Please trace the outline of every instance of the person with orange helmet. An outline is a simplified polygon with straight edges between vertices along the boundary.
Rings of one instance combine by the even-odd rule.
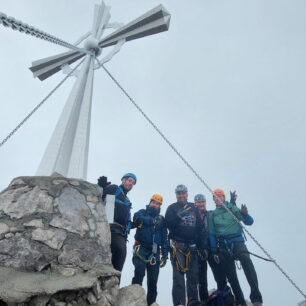
[[[168,252],[167,229],[165,223],[164,218],[160,213],[160,208],[164,198],[158,194],[153,194],[148,205],[147,204],[146,209],[142,209],[135,213],[133,219],[133,225],[137,228],[135,236],[134,252],[132,261],[135,267],[134,276],[132,280],[132,284],[137,284],[142,285],[143,279],[147,270],[147,283],[148,287],[147,294],[147,304],[150,305],[156,301],[157,293],[157,284],[159,272],[159,269],[165,266],[168,258]]]
[[[225,192],[221,189],[215,189],[213,193],[213,199],[216,205],[215,210],[209,215],[209,231],[210,245],[215,259],[220,265],[222,269],[229,281],[236,299],[236,304],[238,305],[247,306],[238,279],[235,264],[235,260],[239,260],[241,264],[251,289],[250,299],[253,305],[260,306],[262,305],[262,296],[259,290],[257,275],[249,253],[246,246],[242,228],[239,223],[235,220],[233,216],[246,225],[252,225],[254,221],[252,217],[248,214],[248,210],[245,204],[242,204],[240,210],[236,205],[237,196],[235,192],[231,194],[231,202],[227,202],[225,199]]]

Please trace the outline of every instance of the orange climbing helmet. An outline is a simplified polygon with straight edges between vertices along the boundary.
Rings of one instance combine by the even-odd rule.
[[[222,194],[225,198],[225,194],[223,190],[221,189],[215,189],[213,193],[214,193],[214,195],[218,196],[222,196]]]

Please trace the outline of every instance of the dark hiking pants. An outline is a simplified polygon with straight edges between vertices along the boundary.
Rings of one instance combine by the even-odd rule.
[[[115,269],[121,272],[123,268],[125,262],[127,250],[126,245],[126,241],[125,237],[119,234],[115,233],[111,233],[111,246],[112,260],[112,264]]]
[[[198,300],[198,291],[197,287],[198,281],[198,256],[196,252],[191,252],[188,271],[185,273],[178,271],[176,265],[176,261],[171,254],[171,260],[173,271],[173,283],[172,292],[173,304],[174,306],[179,305],[186,305],[186,300],[185,289],[187,286],[187,294],[188,300]],[[186,281],[187,285],[185,288],[185,274],[186,276]]]
[[[157,284],[159,273],[159,269],[160,261],[157,261],[155,265],[152,265],[148,263],[146,263],[134,254],[133,258],[132,260],[135,267],[134,274],[134,276],[132,280],[132,284],[138,284],[142,286],[143,279],[145,275],[145,271],[147,270],[147,304],[149,305],[153,304],[156,300],[157,294]],[[144,254],[144,258],[146,257]]]
[[[200,260],[202,259],[198,258],[199,280],[199,293],[200,301],[202,302],[207,301],[209,295],[208,293],[207,272],[207,261],[212,271],[215,280],[217,284],[217,289],[221,291],[225,290],[225,288],[227,284],[226,276],[224,272],[215,261],[212,256],[209,256],[208,260]]]
[[[251,290],[250,297],[251,302],[253,303],[258,302],[262,303],[262,296],[259,290],[257,275],[252,261],[249,254],[246,246],[244,242],[234,242],[234,251],[233,249],[234,258],[239,260],[243,269]]]
[[[251,290],[250,298],[252,303],[257,302],[262,302],[262,297],[258,287],[257,275],[246,246],[244,242],[237,241],[233,243],[233,256],[229,256],[228,252],[224,252],[221,257],[221,261],[220,265],[227,277],[231,285],[234,295],[235,295],[237,304],[246,305],[243,293],[240,286],[236,271],[236,268],[234,259],[239,260],[243,269],[248,282],[250,286]]]

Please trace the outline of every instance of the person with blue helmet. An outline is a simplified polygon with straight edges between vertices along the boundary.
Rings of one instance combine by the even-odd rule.
[[[103,188],[102,200],[104,201],[107,195],[115,195],[115,201],[114,218],[113,222],[110,222],[111,238],[111,243],[112,263],[115,269],[121,272],[123,268],[125,262],[127,250],[126,244],[128,235],[131,227],[131,208],[132,204],[126,194],[133,188],[137,181],[135,174],[131,173],[127,173],[122,176],[120,186],[107,182],[107,177],[103,176],[98,179],[98,185]]]
[[[217,292],[222,296],[223,300],[227,301],[226,305],[233,305],[234,299],[230,289],[227,285],[226,275],[225,274],[218,265],[213,258],[210,248],[208,247],[208,252],[205,257],[200,252],[198,255],[199,289],[199,295],[201,303],[206,303],[209,299],[208,285],[207,278],[207,262],[211,269],[218,288]],[[203,225],[203,233],[201,233],[207,241],[208,246],[209,245],[209,238],[208,234],[209,228],[209,216],[211,212],[206,209],[206,198],[204,194],[196,194],[194,198],[194,206],[198,209],[201,221]]]
[[[177,202],[170,205],[167,209],[165,217],[166,224],[169,231],[170,255],[173,273],[172,297],[174,306],[179,305],[186,305],[186,299],[185,288],[187,287],[188,304],[197,303],[198,299],[198,253],[202,254],[202,256],[206,256],[207,242],[206,236],[202,235],[205,230],[200,220],[199,213],[192,202],[188,202],[188,188],[184,185],[178,185],[175,190]],[[186,277],[186,285],[185,282],[185,275]]]
[[[160,210],[163,200],[162,196],[158,194],[154,194],[151,198],[149,203],[146,207],[146,209],[142,209],[135,213],[133,219],[134,223],[137,228],[135,236],[134,252],[132,261],[135,267],[134,276],[132,280],[132,284],[137,284],[142,285],[143,279],[147,270],[147,304],[150,305],[156,301],[157,293],[157,284],[160,267],[164,267],[166,264],[168,256],[168,252],[167,229],[165,224],[164,217],[160,214]]]

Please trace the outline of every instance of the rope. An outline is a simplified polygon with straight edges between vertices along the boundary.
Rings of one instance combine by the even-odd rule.
[[[0,147],[4,145],[17,131],[33,114],[37,111],[52,94],[66,81],[69,76],[71,76],[74,71],[82,64],[85,59],[85,57],[75,68],[70,71],[62,81],[60,81],[58,85],[41,101],[25,118],[8,134],[8,136],[3,139],[0,143]]]
[[[13,17],[9,17],[3,13],[0,12],[0,24],[2,24],[6,27],[10,27],[11,29],[16,30],[23,33],[31,35],[36,37],[50,42],[82,53],[86,53],[86,51],[75,46],[56,37],[40,30],[21,21],[17,20]]]
[[[161,131],[148,116],[120,84],[110,72],[102,65],[103,69],[121,90],[130,101],[149,123],[157,132],[184,163],[192,172],[207,189],[213,195],[213,191],[199,174],[174,146],[170,141]],[[275,265],[279,270],[287,279],[298,291],[306,300],[306,295],[289,276],[280,266],[270,255],[263,247],[258,241],[245,227],[230,210],[223,203],[222,205],[227,211],[251,238],[257,245],[265,254]]]

